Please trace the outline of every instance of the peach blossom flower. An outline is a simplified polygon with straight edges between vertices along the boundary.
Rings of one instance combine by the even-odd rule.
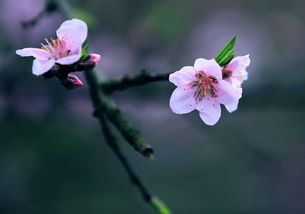
[[[82,51],[82,43],[86,40],[87,36],[87,27],[86,23],[78,19],[71,19],[73,20],[68,20],[61,24],[60,28],[56,31],[57,37],[56,39],[45,39],[46,44],[42,44],[42,48],[26,48],[15,51],[17,52],[15,53],[23,57],[28,56],[32,56],[36,58],[33,62],[32,70],[34,75],[38,76],[43,74],[50,70],[55,64],[68,65],[72,64],[76,62],[80,59]]]
[[[184,67],[180,70],[171,74],[168,80],[177,86],[170,99],[170,106],[173,112],[179,114],[183,114],[188,113],[194,110],[198,110],[201,118],[207,125],[215,125],[221,116],[221,109],[220,104],[224,104],[231,113],[231,105],[235,105],[241,97],[242,89],[234,86],[228,82],[222,79],[222,69],[214,59],[208,60],[201,58],[195,61],[194,67],[190,66]]]

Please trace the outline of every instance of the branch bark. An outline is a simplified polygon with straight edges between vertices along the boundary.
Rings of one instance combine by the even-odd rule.
[[[131,77],[127,75],[120,80],[112,80],[102,83],[101,86],[102,90],[106,93],[111,93],[118,90],[124,90],[132,87],[139,86],[149,83],[151,83],[159,81],[167,81],[169,78],[170,73],[161,74],[155,75],[153,75],[149,73],[144,70],[140,73],[136,75]]]

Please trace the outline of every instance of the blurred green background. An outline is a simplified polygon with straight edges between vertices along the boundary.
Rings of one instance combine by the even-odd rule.
[[[146,160],[134,151],[120,138],[121,145],[151,190],[165,201],[175,214],[223,214],[236,213],[297,214],[305,213],[305,67],[305,1],[251,0],[187,0],[164,1],[158,0],[71,0],[70,2],[78,16],[85,20],[90,27],[88,40],[96,52],[103,56],[99,66],[109,79],[117,79],[126,74],[135,74],[144,68],[153,73],[173,72],[185,65],[192,65],[197,57],[212,58],[234,34],[238,36],[236,51],[238,55],[250,54],[249,80],[244,83],[243,97],[237,111],[231,114],[224,110],[220,121],[213,127],[206,126],[200,119],[197,112],[186,115],[172,114],[168,104],[174,86],[167,82],[154,83],[114,94],[118,104],[128,117],[140,130],[155,150],[155,161]],[[25,47],[38,47],[45,37],[55,36],[55,31],[64,20],[57,11],[44,17],[33,27],[23,28],[21,22],[30,20],[43,10],[45,2],[41,0],[0,0],[0,214],[93,214],[110,213],[151,214],[156,213],[141,198],[137,190],[131,185],[125,172],[104,141],[98,123],[91,116],[92,110],[87,87],[67,92],[55,79],[44,80],[31,74],[32,59],[18,57],[14,50]]]

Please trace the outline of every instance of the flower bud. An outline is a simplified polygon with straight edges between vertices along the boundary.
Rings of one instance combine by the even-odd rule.
[[[62,81],[62,85],[67,89],[76,89],[74,88],[82,87],[83,85],[82,81],[76,76],[70,73],[69,72],[67,79],[63,80]]]
[[[100,60],[101,58],[101,56],[97,54],[92,54],[88,55],[78,66],[77,64],[76,70],[79,71],[91,71]]]
[[[96,64],[98,64],[101,59],[101,56],[98,54],[90,54],[89,57],[91,58],[88,58]]]

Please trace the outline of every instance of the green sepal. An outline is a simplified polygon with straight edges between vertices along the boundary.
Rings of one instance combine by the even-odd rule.
[[[216,62],[221,66],[225,66],[233,59],[235,55],[234,51],[234,47],[236,42],[236,36],[234,36],[226,45],[219,53],[215,58]]]
[[[90,45],[86,44],[82,47],[82,50],[81,59],[85,59],[86,58],[88,54],[88,50],[89,46]]]

